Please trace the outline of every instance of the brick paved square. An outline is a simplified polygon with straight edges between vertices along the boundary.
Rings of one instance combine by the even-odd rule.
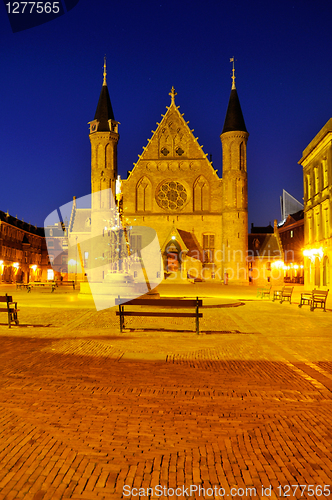
[[[279,498],[278,485],[296,484],[329,485],[332,481],[331,415],[332,393],[332,350],[330,339],[332,320],[331,310],[311,312],[297,307],[295,294],[293,305],[254,300],[254,291],[245,289],[227,289],[227,299],[224,286],[217,297],[203,288],[207,308],[203,308],[202,334],[198,336],[188,329],[188,319],[179,319],[175,332],[170,328],[160,331],[160,320],[151,331],[132,329],[120,335],[115,310],[97,312],[74,294],[71,302],[60,294],[52,305],[49,295],[34,302],[21,290],[15,297],[21,308],[20,327],[9,328],[0,324],[1,349],[0,354],[0,499],[21,498],[40,500],[63,498],[134,498],[140,487],[151,493],[150,498],[166,498],[168,489],[185,488],[195,485],[204,489],[223,488],[230,495],[231,488],[257,488],[257,498],[264,498],[262,488],[272,487],[271,498]],[[301,498],[314,498],[305,491]],[[214,494],[205,498],[219,498]]]

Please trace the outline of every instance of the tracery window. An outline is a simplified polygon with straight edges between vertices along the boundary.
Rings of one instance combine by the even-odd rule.
[[[157,191],[156,196],[157,202],[159,206],[165,209],[174,210],[181,209],[185,204],[187,200],[187,194],[186,189],[181,183],[174,181],[167,181],[162,184]]]

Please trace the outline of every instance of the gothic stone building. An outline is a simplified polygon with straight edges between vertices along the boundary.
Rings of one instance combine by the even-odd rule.
[[[221,282],[227,273],[229,283],[240,284],[248,283],[248,276],[246,259],[248,246],[247,176],[246,152],[248,135],[236,89],[233,69],[233,82],[227,111],[221,137],[223,156],[223,178],[220,178],[193,134],[175,102],[176,91],[172,87],[170,104],[127,179],[121,181],[121,216],[123,225],[127,227],[150,227],[156,231],[161,249],[165,275],[169,279],[202,278]],[[115,119],[106,81],[106,67],[104,67],[104,80],[94,120],[90,122],[92,205],[92,211],[77,208],[75,202],[69,228],[69,236],[73,238],[82,231],[86,236],[104,232],[102,221],[107,218],[105,210],[112,209],[112,202],[109,198],[110,187],[114,194],[118,174],[117,165],[118,123]],[[131,238],[130,247],[139,247],[142,243],[137,229],[136,234]],[[82,254],[81,264],[89,255],[93,258],[93,249]]]

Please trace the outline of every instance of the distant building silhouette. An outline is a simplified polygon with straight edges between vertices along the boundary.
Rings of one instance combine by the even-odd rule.
[[[280,197],[281,217],[281,221],[284,221],[287,217],[289,215],[297,212],[301,210],[303,210],[304,206],[302,203],[297,200],[285,190],[283,188],[283,193]]]

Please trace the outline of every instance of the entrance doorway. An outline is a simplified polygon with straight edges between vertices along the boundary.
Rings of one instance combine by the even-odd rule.
[[[167,271],[172,272],[177,272],[179,269],[179,265],[178,254],[179,253],[171,252],[167,254]]]
[[[315,263],[315,286],[319,287],[320,285],[320,259],[317,257],[316,256]]]

